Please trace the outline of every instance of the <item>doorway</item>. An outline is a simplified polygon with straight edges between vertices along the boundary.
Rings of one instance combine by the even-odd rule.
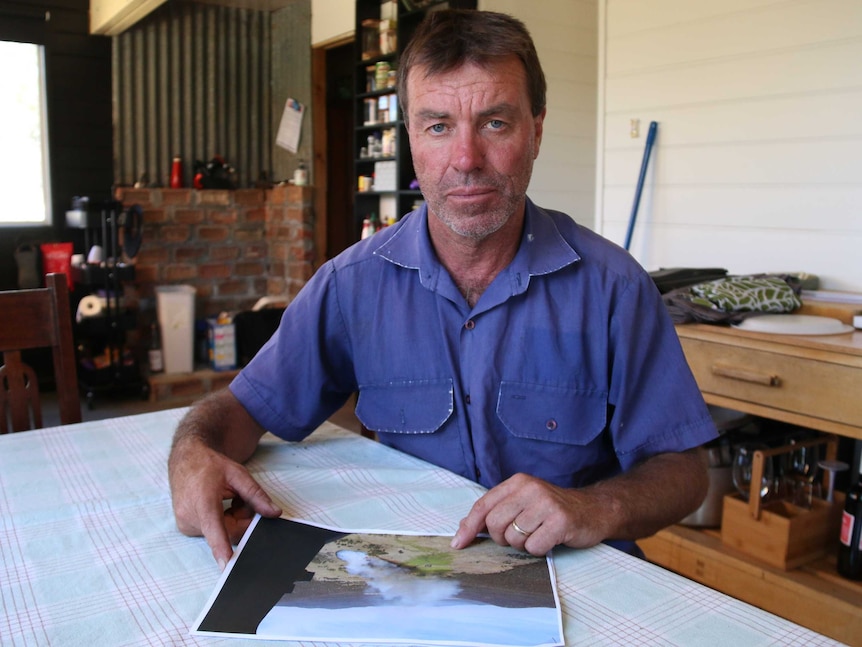
[[[315,127],[315,169],[315,204],[318,215],[315,236],[316,257],[319,265],[341,252],[358,239],[353,220],[353,199],[352,160],[353,122],[354,46],[353,39],[314,49],[313,54],[314,123],[320,125]]]

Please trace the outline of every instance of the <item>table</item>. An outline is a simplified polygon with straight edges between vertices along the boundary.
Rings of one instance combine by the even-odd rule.
[[[170,410],[9,435],[0,439],[0,645],[221,645],[262,647],[264,641],[189,636],[188,630],[212,592],[220,574],[204,539],[183,537],[174,527],[165,466],[173,431],[185,409]],[[603,545],[587,550],[555,549],[555,560],[567,645],[784,645],[837,645],[832,640],[644,561]],[[476,484],[327,423],[302,443],[290,444],[267,435],[248,467],[288,513],[324,524],[452,534],[482,489]]]

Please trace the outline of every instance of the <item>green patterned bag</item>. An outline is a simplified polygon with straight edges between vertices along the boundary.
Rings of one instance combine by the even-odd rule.
[[[690,288],[693,297],[691,302],[726,312],[757,312],[780,313],[791,312],[803,305],[790,285],[784,279],[774,276],[737,276],[719,279],[695,285]]]

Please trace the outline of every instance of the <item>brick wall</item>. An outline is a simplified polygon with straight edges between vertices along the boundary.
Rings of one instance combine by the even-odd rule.
[[[142,246],[133,262],[136,266],[136,285],[129,286],[131,301],[141,304],[141,326],[148,326],[154,315],[154,286],[186,284],[196,288],[196,318],[214,316],[220,312],[248,309],[262,296],[294,297],[314,271],[312,188],[288,185],[271,189],[207,190],[179,189],[118,189],[117,199],[127,206],[138,204],[143,209]]]

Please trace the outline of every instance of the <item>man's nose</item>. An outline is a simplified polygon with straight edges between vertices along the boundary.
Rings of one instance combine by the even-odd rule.
[[[484,145],[479,134],[471,130],[464,130],[457,134],[454,144],[455,148],[453,152],[453,166],[460,172],[468,173],[483,166],[485,155]]]

